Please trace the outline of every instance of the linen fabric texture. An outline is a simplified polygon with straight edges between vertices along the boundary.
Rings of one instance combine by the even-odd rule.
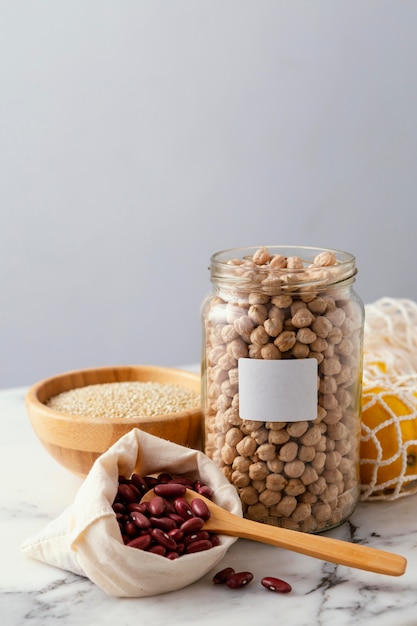
[[[124,545],[112,505],[117,492],[119,475],[130,477],[133,472],[143,476],[165,472],[189,477],[194,480],[198,478],[214,490],[213,501],[230,512],[242,517],[241,503],[236,490],[225,477],[221,471],[203,452],[166,441],[137,429],[132,429],[97,459],[78,491],[72,504],[63,511],[61,515],[47,525],[43,531],[27,539],[21,546],[22,552],[32,558],[88,578],[109,595],[119,597],[142,597],[156,595],[177,590],[195,582],[220,562],[236,538],[219,534],[220,545],[205,551],[181,556],[173,560]]]

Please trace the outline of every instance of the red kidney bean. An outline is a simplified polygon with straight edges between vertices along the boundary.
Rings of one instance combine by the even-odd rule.
[[[165,556],[166,552],[166,551],[165,547],[160,544],[155,544],[151,546],[147,551],[152,553],[157,554],[161,556]]]
[[[188,477],[183,476],[179,476],[179,477],[172,478],[169,482],[173,482],[177,484],[182,484],[186,486],[192,488],[194,483],[192,479]]]
[[[123,483],[119,485],[118,490],[118,494],[121,500],[129,503],[138,502],[140,498],[140,495],[138,491],[134,486],[130,484]]]
[[[126,534],[130,537],[136,537],[138,534],[138,527],[131,521],[127,521],[125,524],[124,529]]]
[[[211,534],[210,539],[212,543],[212,546],[215,547],[220,545],[220,540],[218,536],[216,534],[212,533]]]
[[[225,583],[228,578],[234,574],[235,574],[235,570],[230,567],[228,567],[223,569],[216,573],[212,579],[212,583],[215,584],[220,584]]]
[[[184,542],[186,545],[194,541],[199,540],[210,540],[210,533],[206,531],[198,531],[198,532],[187,535],[184,538]]]
[[[115,502],[113,505],[113,510],[114,510],[116,514],[123,514],[125,510],[125,506],[123,503],[119,502]]]
[[[274,577],[265,577],[261,580],[261,584],[267,589],[274,592],[281,593],[289,593],[292,589],[291,585],[285,581]]]
[[[213,493],[212,489],[209,486],[201,484],[196,491],[201,495],[209,499],[212,499]]]
[[[193,517],[193,513],[191,508],[187,501],[182,497],[177,497],[174,501],[174,506],[177,513],[179,515],[185,520],[190,518]]]
[[[143,514],[147,513],[148,509],[147,502],[140,502],[138,503],[128,503],[126,507],[127,511],[131,512],[133,511],[137,511]]]
[[[180,542],[182,541],[184,536],[184,532],[179,528],[172,528],[174,529],[168,531],[168,535],[173,538],[176,542]]]
[[[175,513],[175,509],[172,502],[170,500],[166,499],[165,500],[165,515],[172,514],[170,513]]]
[[[188,519],[181,524],[180,529],[185,533],[183,534],[188,534],[200,531],[204,524],[204,520],[201,518],[197,517],[193,517]]]
[[[170,518],[168,517],[156,517],[152,516],[148,518],[150,522],[153,527],[159,528],[166,532],[167,532],[177,527],[176,522]]]
[[[167,516],[168,517],[174,520],[179,527],[184,521],[183,517],[182,517],[176,513],[168,513]]]
[[[151,523],[149,519],[143,514],[137,511],[133,511],[129,514],[131,519],[138,528],[143,529],[148,529],[151,527]]]
[[[162,515],[165,511],[166,505],[166,500],[160,496],[156,495],[149,501],[147,506],[149,513],[153,516],[158,516]]]
[[[143,479],[145,482],[147,486],[147,490],[153,489],[155,485],[157,485],[159,481],[157,480],[159,479],[153,476],[144,476]]]
[[[243,587],[250,583],[253,579],[253,573],[246,571],[241,572],[236,572],[227,578],[225,582],[227,586],[234,589]]]
[[[175,498],[184,495],[186,489],[185,485],[177,483],[168,483],[164,483],[158,484],[154,486],[154,493],[165,498]]]
[[[167,559],[174,560],[178,558],[179,558],[180,554],[178,552],[174,551],[170,551],[165,555]]]
[[[133,539],[126,544],[130,547],[131,547],[143,550],[145,550],[150,546],[152,542],[152,537],[148,534],[146,535],[142,535]]]
[[[174,539],[165,532],[158,528],[153,528],[150,532],[151,537],[159,544],[168,550],[172,551],[176,549],[177,545]]]
[[[158,482],[161,483],[167,483],[173,479],[173,478],[171,474],[166,472],[163,472],[158,475]]]
[[[204,551],[212,548],[212,544],[210,540],[197,540],[190,543],[185,546],[185,552],[188,554]]]
[[[139,474],[135,473],[131,475],[131,480],[134,485],[139,491],[142,495],[148,491],[148,486],[146,482]]]
[[[137,501],[139,501],[143,494],[131,480],[128,484],[131,489],[132,490],[134,491],[137,497]]]
[[[190,506],[192,511],[194,515],[203,519],[204,520],[208,520],[210,517],[210,511],[205,502],[199,498],[195,498],[195,499],[191,501]]]

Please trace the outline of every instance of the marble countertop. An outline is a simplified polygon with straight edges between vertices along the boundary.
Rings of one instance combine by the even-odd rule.
[[[400,577],[392,577],[339,566],[270,546],[240,539],[233,545],[216,571],[227,566],[254,572],[254,581],[247,587],[237,590],[211,585],[212,572],[190,586],[179,591],[148,598],[124,599],[109,597],[89,580],[31,559],[20,552],[20,545],[28,537],[41,530],[71,503],[81,483],[80,479],[57,464],[42,447],[32,430],[24,405],[25,387],[0,391],[0,416],[2,423],[0,456],[2,483],[2,500],[0,506],[0,533],[1,557],[0,580],[0,614],[3,624],[11,626],[27,625],[54,626],[58,624],[100,626],[144,624],[151,626],[228,623],[232,625],[251,626],[258,620],[263,624],[279,623],[294,626],[347,626],[417,626],[417,495],[390,502],[360,502],[350,521],[326,534],[343,540],[357,542],[404,555],[408,561],[406,573]],[[283,578],[292,585],[292,592],[285,595],[272,593],[260,586],[260,578],[268,575]]]

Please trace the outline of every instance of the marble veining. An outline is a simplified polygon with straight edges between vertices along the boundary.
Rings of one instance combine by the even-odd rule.
[[[417,495],[390,502],[360,503],[349,521],[326,534],[346,541],[355,542],[402,554],[408,559],[407,572],[401,577],[385,576],[333,564],[255,542],[238,539],[216,570],[229,565],[238,570],[248,569],[254,573],[254,581],[245,589],[235,590],[210,584],[213,571],[189,587],[175,592],[149,598],[123,599],[109,597],[89,580],[30,559],[20,552],[20,544],[28,537],[42,529],[72,502],[81,480],[59,466],[45,451],[32,431],[24,406],[25,387],[0,391],[0,416],[3,422],[0,458],[3,489],[0,507],[1,566],[0,571],[0,615],[5,626],[38,626],[77,625],[124,626],[140,624],[155,626],[198,624],[202,626],[221,623],[243,626],[278,623],[293,626],[417,626]],[[267,575],[279,576],[292,584],[293,591],[286,595],[273,594],[260,585],[261,578]]]

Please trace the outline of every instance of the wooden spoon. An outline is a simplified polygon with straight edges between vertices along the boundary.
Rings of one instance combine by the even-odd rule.
[[[300,531],[286,529],[242,518],[225,510],[210,500],[191,490],[187,489],[183,497],[189,502],[196,498],[203,500],[209,509],[211,514],[210,518],[204,523],[204,529],[215,533],[243,538],[269,544],[334,563],[377,573],[395,576],[399,576],[405,573],[407,561],[403,556],[362,545],[331,538],[325,536],[305,533]],[[141,501],[148,501],[154,497],[154,493],[152,489],[144,495]]]

